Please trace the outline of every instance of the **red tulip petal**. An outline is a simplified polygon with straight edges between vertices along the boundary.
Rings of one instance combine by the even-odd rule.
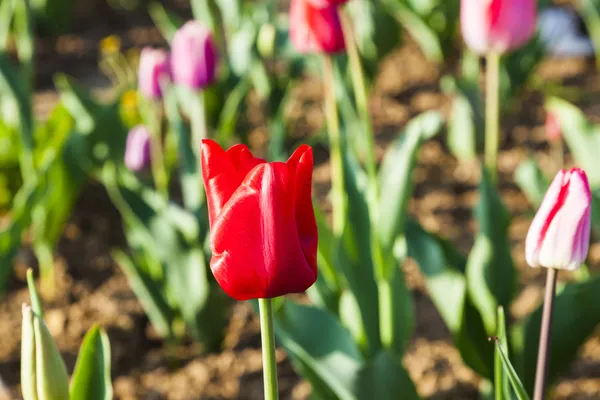
[[[295,204],[297,228],[301,245],[308,263],[317,275],[317,262],[316,258],[318,242],[318,236],[312,200],[312,187],[313,157],[312,148],[307,145],[301,145],[293,154],[287,162],[287,164],[291,171],[295,171]]]
[[[294,207],[294,183],[295,175],[291,174],[288,165],[281,163],[264,164],[257,165],[249,174],[224,207],[212,227],[211,240],[213,255],[211,262],[211,270],[222,288],[232,297],[239,300],[254,298],[268,298],[290,293],[302,292],[312,285],[316,279],[316,273],[305,257],[296,226],[296,217]]]
[[[202,172],[204,183],[206,189],[209,214],[209,219],[211,226],[225,204],[230,198],[241,183],[248,172],[255,166],[266,161],[253,156],[246,146],[240,145],[233,146],[226,152],[214,141],[205,138],[202,142],[202,148],[201,152],[202,160]]]

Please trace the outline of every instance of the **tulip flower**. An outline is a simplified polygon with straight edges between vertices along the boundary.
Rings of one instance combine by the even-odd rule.
[[[526,238],[526,258],[529,265],[533,267],[543,266],[549,268],[572,270],[577,269],[587,256],[590,236],[590,216],[591,194],[587,176],[583,170],[575,168],[569,171],[561,170],[551,184],[537,213],[531,225]]]
[[[290,13],[290,38],[297,51],[301,53],[310,53],[317,52],[330,54],[342,51],[346,48],[340,19],[336,5],[330,5],[323,7],[317,7],[308,0],[291,0]]]
[[[69,380],[64,362],[52,337],[43,320],[33,312],[31,307],[23,304],[21,371],[21,387],[24,400],[62,400],[69,399]]]
[[[153,99],[161,98],[162,94],[161,87],[161,80],[169,78],[169,56],[166,51],[159,49],[155,49],[147,47],[142,50],[140,57],[138,75],[138,83],[139,89],[146,98]]]
[[[556,140],[560,140],[562,133],[560,122],[554,113],[548,112],[546,117],[545,126],[546,136],[548,140],[552,141]]]
[[[171,68],[174,81],[179,84],[192,89],[202,89],[212,84],[215,79],[217,63],[217,50],[213,38],[212,32],[204,25],[198,21],[189,21],[178,30],[173,37],[171,55]]]
[[[126,143],[124,162],[127,168],[132,171],[138,172],[146,168],[150,165],[151,157],[151,138],[150,133],[146,127],[142,125],[138,125],[129,131]]]
[[[349,0],[308,0],[314,7],[321,8],[329,7],[334,6],[334,7],[339,6],[344,4]]]
[[[461,24],[462,34],[467,45],[476,53],[485,54],[490,52],[503,53],[520,47],[530,40],[536,30],[536,0],[461,0]]]
[[[257,298],[270,298],[292,293],[303,292],[315,282],[317,277],[316,257],[318,236],[311,196],[313,162],[312,149],[306,145],[300,146],[286,163],[278,162],[268,163],[261,159],[254,157],[246,146],[236,145],[225,152],[216,142],[206,139],[202,141],[202,173],[207,195],[212,256],[210,267],[218,283],[228,295],[238,300]]]

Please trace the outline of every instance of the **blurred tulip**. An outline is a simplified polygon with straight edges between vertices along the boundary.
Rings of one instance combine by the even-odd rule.
[[[503,53],[520,47],[530,40],[536,30],[536,0],[461,0],[461,26],[463,38],[470,49],[477,53],[482,54],[493,52]]]
[[[577,269],[587,256],[590,237],[590,216],[591,194],[587,176],[583,170],[575,168],[567,171],[561,169],[551,184],[537,213],[529,229],[526,240],[526,258],[529,265],[533,267],[542,267],[571,270]]]
[[[552,141],[556,140],[560,140],[562,136],[562,132],[560,122],[554,113],[548,112],[546,117],[545,126],[546,135],[548,140]]]
[[[31,307],[24,304],[23,309],[21,354],[21,387],[24,400],[62,400],[69,399],[69,380],[66,368],[63,360],[54,341],[43,320],[33,312]]]
[[[172,41],[171,68],[175,82],[192,89],[202,89],[212,84],[215,79],[217,63],[217,50],[213,38],[212,32],[204,25],[198,21],[189,21],[176,32]]]
[[[169,54],[164,50],[151,48],[147,47],[142,50],[139,61],[138,80],[138,86],[143,95],[150,99],[156,99],[162,97],[161,85],[160,87],[161,80],[165,79],[169,77]]]
[[[344,4],[349,1],[347,0],[306,0],[310,3],[315,7],[320,8],[330,7],[332,6],[336,7]]]
[[[303,292],[315,282],[317,277],[316,255],[318,238],[311,193],[313,162],[312,149],[306,145],[300,146],[286,163],[279,162],[269,163],[253,156],[246,146],[237,145],[225,151],[214,141],[202,140],[202,170],[208,203],[212,257],[211,269],[217,281],[226,293],[237,300],[245,300],[255,298],[270,298],[292,293]]]
[[[151,138],[150,133],[144,125],[137,125],[129,131],[126,143],[124,162],[127,168],[132,171],[137,172],[145,169],[150,166],[151,156]]]
[[[314,52],[327,53],[331,54],[345,50],[345,43],[340,18],[338,13],[337,6],[333,5],[322,7],[317,7],[307,0],[291,0],[290,13],[290,38],[297,51],[301,53],[310,53]]]

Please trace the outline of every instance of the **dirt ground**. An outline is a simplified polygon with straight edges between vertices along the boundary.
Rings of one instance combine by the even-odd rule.
[[[222,352],[203,355],[194,343],[184,343],[175,350],[176,362],[169,362],[167,349],[156,336],[121,272],[110,257],[110,249],[125,244],[119,217],[101,186],[91,182],[79,200],[57,251],[58,297],[45,304],[47,322],[71,371],[83,334],[96,321],[107,330],[112,345],[112,368],[115,396],[119,400],[256,399],[262,398],[261,354],[258,321],[247,303],[237,303],[232,307],[229,327]],[[523,317],[540,303],[544,278],[542,272],[527,268],[524,262],[524,240],[531,216],[531,207],[515,185],[512,176],[518,163],[532,153],[548,172],[554,169],[543,131],[544,114],[541,95],[525,92],[523,99],[504,120],[502,148],[499,163],[503,199],[513,216],[511,231],[514,258],[521,274],[521,291],[512,309],[514,316]],[[475,226],[470,212],[477,199],[478,167],[472,163],[459,164],[451,157],[441,138],[426,144],[421,151],[416,172],[417,184],[410,211],[428,229],[452,240],[465,252],[471,247]],[[416,331],[403,361],[424,399],[478,399],[478,379],[462,362],[458,353],[452,346],[449,333],[426,293],[423,279],[415,265],[410,262],[403,266],[415,300],[417,322]],[[427,62],[415,45],[409,41],[382,63],[370,104],[377,134],[378,158],[408,120],[422,111],[433,109],[449,110],[450,99],[439,91],[439,77],[452,70]],[[62,70],[96,86],[107,84],[96,68],[97,41],[109,33],[119,33],[127,47],[161,43],[160,35],[150,27],[150,20],[144,15],[124,16],[117,14],[108,19],[108,24],[67,35],[56,40],[40,39],[37,113],[43,116],[56,99],[50,87],[51,72]],[[19,375],[21,304],[28,301],[24,278],[26,267],[36,265],[31,250],[23,249],[15,263],[16,276],[9,295],[0,302],[0,375],[15,398],[19,397]],[[538,75],[541,79],[579,88],[582,92],[577,102],[589,116],[600,118],[600,109],[592,104],[600,89],[593,61],[576,59],[572,60],[549,60],[541,66]],[[586,343],[578,359],[553,391],[553,399],[594,399],[600,392],[600,337],[596,335]],[[283,399],[308,399],[311,387],[296,375],[282,350],[278,355],[281,394]],[[299,98],[311,104],[297,122],[315,131],[323,120],[320,107],[321,88],[317,81],[309,79],[298,90]],[[325,156],[314,172],[317,201],[325,204],[329,172]],[[264,141],[264,126],[253,126],[249,141],[260,146]],[[594,244],[591,251],[591,270],[600,269],[600,245]]]

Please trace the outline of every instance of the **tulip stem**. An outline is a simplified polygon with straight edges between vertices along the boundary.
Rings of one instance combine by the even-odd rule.
[[[500,138],[499,127],[500,122],[499,117],[499,101],[500,79],[500,53],[491,52],[486,55],[486,120],[485,153],[484,164],[488,172],[488,176],[495,182],[497,181],[497,164],[498,150]]]
[[[275,352],[275,344],[272,309],[272,299],[258,299],[260,316],[261,336],[263,363],[264,391],[264,400],[278,400],[278,390],[277,367]]]
[[[547,274],[541,327],[536,372],[534,395],[534,400],[543,400],[545,395],[546,383],[551,340],[551,329],[558,270],[553,268],[549,268]]]
[[[152,101],[150,104],[149,127],[150,131],[151,169],[156,188],[165,198],[168,198],[168,192],[169,180],[165,164],[163,153],[161,131],[161,114],[160,107]]]
[[[362,126],[362,131],[365,136],[365,143],[367,146],[365,153],[366,168],[370,183],[372,209],[378,192],[377,183],[377,171],[375,155],[375,146],[373,129],[368,108],[368,97],[364,74],[358,50],[356,39],[353,32],[352,20],[342,7],[340,10],[340,14],[344,38],[346,43],[353,84],[354,95]]]
[[[342,142],[337,110],[337,103],[335,89],[335,80],[333,68],[333,61],[331,57],[325,55],[324,60],[324,75],[323,80],[325,95],[325,112],[327,121],[330,152],[330,163],[332,187],[333,197],[332,201],[333,217],[333,231],[337,238],[341,236],[343,229],[346,211],[344,181],[344,175],[342,155]]]

